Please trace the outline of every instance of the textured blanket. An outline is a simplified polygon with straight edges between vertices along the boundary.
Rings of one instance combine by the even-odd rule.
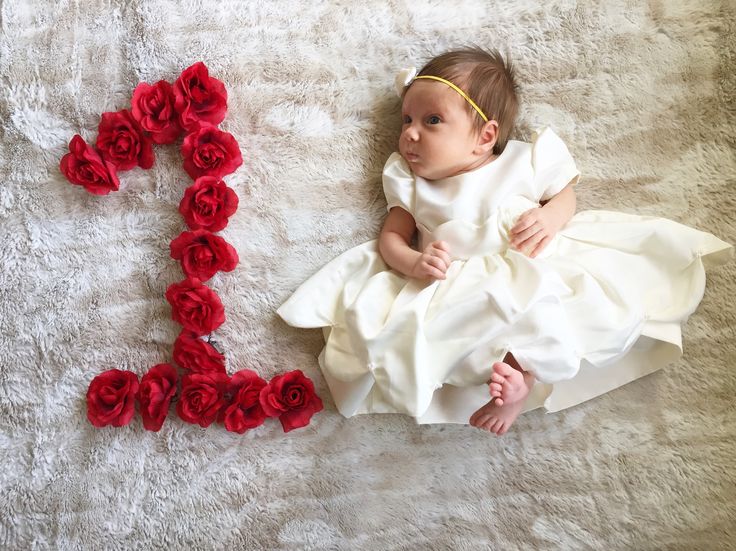
[[[583,174],[578,190],[578,210],[596,208],[668,217],[736,243],[736,5],[715,0],[581,1],[372,0],[219,2],[156,0],[0,1],[0,473],[0,549],[171,549],[378,550],[451,549],[726,549],[736,541],[736,342],[736,265],[711,269],[703,302],[683,328],[684,357],[673,366],[559,414],[525,413],[501,439],[464,425],[419,426],[399,415],[340,417],[317,366],[322,332],[289,328],[274,311],[308,276],[342,251],[376,237],[386,211],[379,173],[395,145],[400,125],[399,102],[392,87],[395,72],[455,46],[472,43],[508,52],[517,70],[524,102],[513,139],[529,139],[534,128],[549,123],[567,143]],[[182,279],[180,267],[169,255],[169,243],[185,228],[176,207],[190,181],[176,146],[157,146],[154,169],[121,172],[122,190],[101,198],[67,183],[58,164],[75,132],[94,142],[101,112],[125,109],[138,82],[173,81],[184,68],[201,59],[229,90],[228,114],[221,127],[238,138],[245,164],[225,180],[240,196],[240,207],[222,234],[241,255],[239,267],[210,281],[225,305],[227,321],[214,335],[232,373],[249,367],[265,378],[299,368],[313,379],[326,408],[308,426],[285,434],[275,419],[242,435],[185,423],[172,412],[159,433],[145,431],[138,416],[128,427],[95,429],[87,420],[85,394],[92,377],[110,368],[129,369],[140,376],[155,364],[169,361],[179,328],[163,295],[169,285]]]

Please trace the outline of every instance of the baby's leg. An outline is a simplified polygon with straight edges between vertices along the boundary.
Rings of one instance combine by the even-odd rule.
[[[469,423],[474,426],[501,435],[505,433],[518,416],[535,381],[535,376],[531,373],[523,370],[511,353],[508,353],[502,362],[493,363],[493,373],[489,382],[489,387],[492,398],[489,402],[480,408],[471,416]]]

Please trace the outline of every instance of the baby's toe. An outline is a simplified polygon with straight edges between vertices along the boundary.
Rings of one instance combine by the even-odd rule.
[[[502,384],[498,383],[491,383],[490,385],[490,389],[491,395],[497,396],[501,396],[500,395],[502,391]]]
[[[488,419],[488,421],[483,424],[482,428],[487,431],[489,432],[493,432],[493,427],[494,427],[497,420],[495,417],[492,417]]]
[[[492,367],[494,374],[498,374],[504,377],[508,376],[514,371],[516,371],[512,367],[505,363],[501,362],[495,362]]]
[[[499,384],[503,384],[506,380],[506,379],[507,378],[502,375],[495,372],[491,375],[491,384],[495,383]]]
[[[494,422],[490,431],[496,433],[494,434],[499,434],[500,429],[503,425],[503,420],[499,419],[497,419],[495,423]]]
[[[479,410],[472,415],[469,422],[470,424],[479,428],[482,428],[482,425],[490,419],[491,415],[481,410]]]

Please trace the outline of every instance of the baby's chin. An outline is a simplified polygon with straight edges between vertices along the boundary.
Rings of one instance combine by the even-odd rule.
[[[422,178],[426,180],[433,180],[438,178],[433,167],[429,167],[419,159],[412,159],[412,157],[402,153],[402,156],[408,165],[414,175]]]
[[[441,168],[433,167],[429,167],[420,162],[407,162],[414,175],[422,178],[427,181],[440,180],[454,175],[447,170],[442,170]]]

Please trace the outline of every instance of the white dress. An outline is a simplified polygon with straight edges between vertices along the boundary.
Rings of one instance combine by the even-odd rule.
[[[397,205],[412,214],[418,227],[419,250],[436,239],[449,243],[452,261],[444,280],[420,281],[408,278],[387,266],[379,253],[376,239],[344,252],[303,283],[277,312],[290,326],[323,329],[326,344],[318,361],[339,411],[346,417],[361,413],[403,413],[414,417],[418,423],[467,423],[472,413],[490,399],[488,384],[492,364],[511,352],[523,368],[538,378],[524,411],[543,406],[550,412],[564,409],[616,388],[678,359],[682,354],[681,325],[702,301],[705,285],[705,266],[726,262],[734,252],[731,246],[712,235],[666,219],[599,210],[578,212],[534,260],[509,247],[508,233],[520,214],[555,195],[580,174],[560,137],[547,128],[536,134],[532,144],[510,140],[500,157],[476,170],[439,181],[427,181],[412,174],[403,158],[396,152],[386,162],[382,180],[389,210]]]

